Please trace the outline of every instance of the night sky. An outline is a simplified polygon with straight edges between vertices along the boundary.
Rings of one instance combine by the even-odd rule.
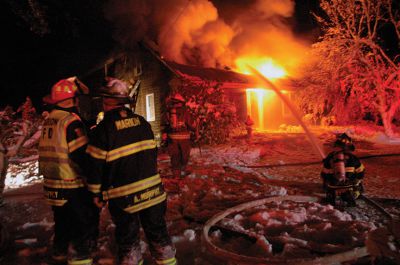
[[[40,24],[40,14],[36,17],[30,16],[28,1],[21,1],[7,0],[0,3],[0,24],[2,35],[2,80],[0,87],[2,94],[0,102],[0,107],[10,104],[16,107],[24,101],[26,96],[31,96],[35,106],[40,106],[42,97],[47,94],[51,86],[61,78],[75,75],[82,76],[94,67],[101,64],[105,58],[113,52],[118,45],[113,39],[113,25],[103,17],[103,4],[108,1],[102,0],[85,0],[84,6],[80,0],[59,1],[45,0],[39,2],[44,3],[48,9],[44,10],[47,18],[44,23]],[[317,26],[309,11],[317,7],[316,0],[299,0],[295,11],[294,32],[301,34],[314,33]],[[234,6],[228,5],[229,1],[221,0],[214,0],[216,7],[228,10]],[[31,28],[33,20],[36,28]],[[228,15],[225,19],[229,19]]]

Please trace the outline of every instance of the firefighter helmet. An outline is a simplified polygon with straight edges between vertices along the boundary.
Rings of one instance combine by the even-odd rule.
[[[185,103],[185,99],[183,97],[180,93],[175,93],[173,94],[167,98],[167,105],[171,107],[175,107],[177,105],[183,105]]]
[[[180,93],[176,93],[172,95],[171,98],[172,101],[180,102],[184,103],[182,102],[186,102],[185,101],[183,97]]]
[[[105,81],[99,90],[98,96],[99,95],[105,97],[121,99],[128,99],[129,97],[129,89],[127,84],[123,81],[115,78],[110,77],[106,77]]]
[[[337,147],[339,147],[350,151],[354,151],[355,149],[355,147],[352,141],[351,137],[350,137],[345,133],[341,133],[343,134],[338,134],[336,137],[336,141],[334,142],[334,146]]]
[[[75,82],[76,77],[70,77],[72,78],[63,79],[57,82],[51,89],[51,93],[43,98],[44,103],[49,104],[55,104],[62,101],[72,98],[73,98],[81,94]]]

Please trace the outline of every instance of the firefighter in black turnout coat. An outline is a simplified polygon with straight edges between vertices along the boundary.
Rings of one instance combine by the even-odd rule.
[[[168,233],[164,217],[166,212],[166,194],[163,188],[161,180],[157,170],[157,149],[152,130],[150,124],[142,117],[133,113],[130,109],[123,106],[129,102],[128,87],[123,81],[117,79],[109,78],[101,89],[100,94],[103,98],[104,118],[93,130],[87,151],[91,158],[92,172],[88,179],[89,190],[93,193],[95,204],[101,207],[108,201],[108,207],[116,226],[115,235],[118,248],[118,264],[142,264],[143,260],[140,247],[140,225],[142,226],[149,243],[151,253],[157,264],[176,265],[175,250]]]
[[[88,141],[84,124],[78,114],[78,101],[76,97],[81,93],[78,88],[79,84],[77,78],[69,78],[58,81],[51,89],[51,94],[44,98],[45,103],[54,105],[48,117],[44,122],[42,130],[42,135],[39,142],[39,171],[44,177],[44,187],[46,200],[52,207],[54,215],[54,235],[52,257],[54,262],[65,262],[68,254],[68,264],[74,264],[87,265],[92,264],[91,251],[94,246],[98,232],[99,211],[92,202],[92,197],[85,186],[84,163],[86,156],[85,152]]]
[[[329,203],[335,204],[336,190],[345,190],[341,195],[342,199],[347,202],[349,206],[355,206],[356,204],[355,200],[357,199],[363,190],[362,181],[364,177],[364,172],[365,170],[363,165],[358,158],[352,152],[356,149],[351,139],[346,133],[337,135],[334,145],[335,150],[328,154],[328,155],[323,161],[323,168],[321,174],[324,189],[327,193],[327,199]]]
[[[165,100],[168,110],[166,118],[167,125],[163,135],[164,141],[166,140],[168,144],[167,146],[170,157],[173,176],[179,178],[188,174],[189,172],[187,168],[189,162],[191,149],[191,131],[195,131],[196,123],[192,118],[188,110],[185,106],[185,100],[179,93],[175,93]]]

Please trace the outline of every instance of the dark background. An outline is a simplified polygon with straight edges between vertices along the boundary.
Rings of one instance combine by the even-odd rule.
[[[104,7],[108,0],[41,0],[40,3],[47,8],[43,10],[28,5],[29,1],[23,0],[8,0],[0,2],[0,31],[2,35],[1,62],[2,79],[0,83],[1,98],[0,103],[0,108],[9,105],[16,107],[25,101],[26,96],[30,96],[35,106],[40,107],[42,97],[49,92],[50,87],[60,79],[75,75],[79,77],[83,76],[100,65],[109,55],[119,48],[117,43],[113,38],[113,24],[104,18]],[[300,34],[314,33],[317,25],[310,12],[318,6],[316,0],[298,0],[294,22],[294,31]],[[226,6],[227,0],[213,0],[218,8]],[[41,11],[46,14],[43,17]]]

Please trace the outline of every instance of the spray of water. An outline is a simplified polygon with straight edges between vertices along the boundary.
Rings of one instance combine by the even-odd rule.
[[[257,70],[248,64],[247,66],[250,70],[265,86],[270,88],[274,90],[276,93],[282,100],[290,110],[296,119],[302,127],[311,143],[315,151],[319,154],[323,160],[326,156],[323,150],[318,141],[314,135],[309,129],[303,121],[298,111],[286,96],[267,78]]]

